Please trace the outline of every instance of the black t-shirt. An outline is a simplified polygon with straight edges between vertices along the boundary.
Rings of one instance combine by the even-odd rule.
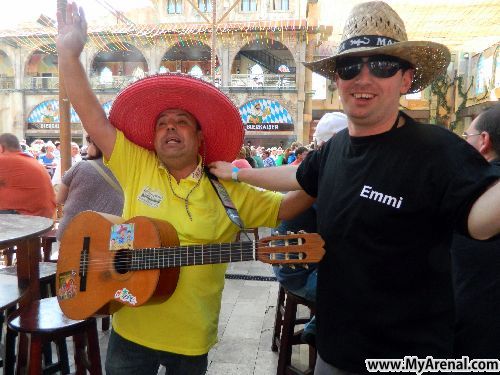
[[[341,131],[319,150],[308,155],[297,170],[297,179],[307,193],[317,197],[318,231],[326,242],[326,253],[319,266],[317,298],[317,346],[322,359],[339,368],[353,372],[366,372],[364,360],[368,358],[402,358],[408,354],[425,358],[428,354],[438,358],[450,358],[452,351],[454,313],[449,250],[454,226],[466,229],[466,219],[472,203],[499,176],[476,150],[448,130],[437,126],[419,124],[402,113],[406,120],[405,125],[382,134],[364,137],[350,137],[347,130]]]
[[[500,308],[500,235],[488,241],[479,241],[455,233],[451,249],[456,307],[456,321],[454,351],[454,356],[458,358],[464,355],[474,358],[500,358],[500,320],[498,315]],[[491,163],[500,170],[500,160]]]

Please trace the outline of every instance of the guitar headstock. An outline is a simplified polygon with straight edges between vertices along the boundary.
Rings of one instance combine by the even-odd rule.
[[[256,258],[260,261],[271,264],[299,264],[316,263],[320,261],[325,253],[324,247],[324,241],[318,233],[300,233],[296,234],[279,235],[262,238],[256,244]]]

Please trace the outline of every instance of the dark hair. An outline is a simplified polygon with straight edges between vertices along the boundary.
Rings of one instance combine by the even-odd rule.
[[[298,147],[295,151],[295,155],[297,156],[302,154],[303,153],[308,151],[308,148],[304,147],[305,146],[302,146]]]
[[[13,134],[9,133],[5,133],[1,135],[0,136],[0,145],[2,146],[9,151],[21,151],[21,147],[18,138]]]
[[[89,145],[92,144],[93,144],[96,150],[96,154],[95,156],[91,156],[88,152],[88,146],[87,149],[87,153],[85,159],[88,160],[93,160],[102,158],[103,156],[102,152],[98,146],[93,142],[89,136],[86,136],[86,141]]]
[[[483,131],[488,133],[492,144],[493,150],[496,153],[497,157],[500,157],[500,103],[496,103],[496,104],[483,112],[478,116],[476,124],[476,130],[479,132],[483,132]]]

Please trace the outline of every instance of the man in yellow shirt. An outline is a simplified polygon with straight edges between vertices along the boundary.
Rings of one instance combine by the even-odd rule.
[[[64,21],[62,14],[58,14],[59,34],[57,40],[60,69],[65,78],[66,91],[88,134],[102,151],[106,162],[123,188],[125,200],[123,215],[125,219],[140,215],[167,220],[176,228],[181,245],[231,242],[239,229],[230,219],[204,171],[205,165],[216,160],[233,161],[243,143],[243,128],[239,112],[229,99],[212,85],[188,76],[172,74],[154,76],[138,81],[121,92],[114,101],[108,120],[89,83],[79,57],[86,40],[86,21],[82,10],[69,3]],[[181,268],[176,290],[167,301],[160,303],[148,303],[139,307],[123,307],[113,316],[113,330],[110,339],[106,361],[107,374],[156,374],[160,364],[167,366],[169,374],[195,375],[205,373],[207,366],[207,353],[217,340],[217,327],[226,266],[222,264],[209,264]],[[311,204],[312,200],[303,193],[293,193],[286,196],[268,191],[262,191],[236,181],[222,182],[246,227],[276,226],[278,219],[291,218]]]

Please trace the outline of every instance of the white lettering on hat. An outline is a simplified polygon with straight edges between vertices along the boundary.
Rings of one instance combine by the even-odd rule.
[[[391,39],[383,38],[377,38],[377,46],[381,46],[390,45],[394,43]]]
[[[385,204],[398,209],[400,208],[403,201],[403,197],[399,197],[399,199],[395,197],[381,193],[376,191],[370,186],[364,185],[360,194],[361,197],[381,203]]]
[[[383,37],[376,35],[365,35],[363,36],[359,36],[348,39],[340,43],[338,50],[338,53],[354,48],[360,47],[362,45],[365,47],[379,47],[393,44],[399,41],[389,37]]]
[[[159,207],[163,199],[163,195],[159,192],[154,190],[149,187],[144,187],[137,199],[143,203],[151,207],[155,208]]]
[[[351,45],[356,45],[356,47],[359,47],[361,45],[366,45],[370,44],[370,39],[366,37],[363,38],[351,40],[349,41]]]

